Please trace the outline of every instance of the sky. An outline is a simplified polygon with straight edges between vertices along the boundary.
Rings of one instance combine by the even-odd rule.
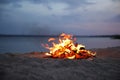
[[[77,35],[109,35],[120,34],[120,0],[0,0],[0,34],[6,34],[31,35],[53,35],[59,34],[63,32],[72,34]]]

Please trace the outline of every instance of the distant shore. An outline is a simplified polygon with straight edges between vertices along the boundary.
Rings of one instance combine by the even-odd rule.
[[[61,59],[45,58],[44,53],[45,52],[33,52],[18,54],[14,53],[10,53],[0,54],[0,80],[118,80],[120,79],[119,74],[120,76],[120,46],[118,47],[103,48],[95,49],[90,49],[93,51],[97,52],[97,56],[92,60],[86,59],[74,59],[76,60]]]
[[[60,35],[10,35],[0,34],[0,37],[58,37]],[[120,39],[120,35],[74,35],[74,37],[109,37],[115,39]]]

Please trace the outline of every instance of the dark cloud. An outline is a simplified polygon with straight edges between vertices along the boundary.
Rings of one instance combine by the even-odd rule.
[[[23,0],[0,0],[0,14],[5,11],[6,12],[7,11],[11,11],[9,9],[11,8],[7,9],[9,8],[5,8],[10,4],[12,9],[17,8],[19,8],[23,6],[19,3]]]
[[[111,0],[114,2],[120,2],[120,0]]]
[[[33,3],[37,4],[44,3],[48,3],[49,0],[25,0],[30,2]]]
[[[38,24],[34,22],[30,23],[24,23],[24,24],[20,22],[8,21],[5,22],[5,21],[1,22],[0,23],[0,27],[1,25],[0,30],[0,34],[25,34],[38,35],[45,34],[45,35],[49,34],[56,33],[54,28],[53,31],[50,26],[45,25],[41,24]]]
[[[113,22],[117,23],[115,22],[120,23],[120,14],[116,15],[115,15],[103,21],[106,22],[110,22],[115,23]]]
[[[71,5],[76,6],[84,4],[88,4],[86,5],[91,4],[95,4],[91,2],[89,2],[86,0],[0,0],[0,4],[4,4],[15,3],[20,3],[18,2],[26,1],[38,4],[42,3],[45,4],[52,2],[61,2],[66,3]]]
[[[68,9],[70,9],[74,8],[78,6],[88,5],[95,4],[93,2],[89,2],[86,0],[27,0],[33,3],[39,4],[40,3],[44,3],[42,4],[48,5],[48,3],[52,2],[56,3],[56,2],[60,3],[59,2],[70,4],[68,5],[72,6]],[[52,8],[48,6],[49,10],[50,9]]]
[[[62,0],[62,1],[67,3],[73,6],[77,6],[90,5],[95,3],[89,2],[86,0]]]
[[[120,22],[120,14],[116,16],[111,19],[110,20],[110,21],[115,22]]]
[[[41,24],[41,26],[33,24],[33,26],[29,27],[27,35],[28,34],[36,35],[47,34],[45,35],[50,34],[51,30],[50,32],[50,27],[46,26],[42,26]]]
[[[0,4],[11,4],[9,3],[13,4],[13,6],[17,8],[18,6],[18,8],[21,7],[23,7],[18,3],[25,1],[26,1],[36,4],[43,4],[47,6],[49,10],[53,10],[52,9],[48,4],[52,2],[57,3],[55,2],[60,3],[61,2],[62,3],[66,3],[70,5],[71,6],[67,9],[73,9],[79,6],[90,5],[95,3],[89,2],[86,0],[0,0]]]
[[[0,4],[6,4],[19,2],[24,0],[0,0]]]
[[[21,4],[17,3],[12,5],[16,8],[21,8],[23,6]]]

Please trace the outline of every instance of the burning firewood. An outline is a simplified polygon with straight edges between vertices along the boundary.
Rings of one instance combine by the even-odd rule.
[[[50,50],[50,52],[49,53],[45,53],[46,56],[56,58],[60,58],[75,59],[86,59],[92,57],[93,57],[97,54],[96,53],[85,49],[85,46],[81,44],[76,43],[75,39],[72,38],[72,35],[63,33],[59,36],[59,43],[52,42],[52,48],[51,46],[50,48],[48,44],[44,45],[45,47],[46,48]],[[54,41],[55,39],[56,38],[51,38],[47,41],[51,42],[49,41]]]

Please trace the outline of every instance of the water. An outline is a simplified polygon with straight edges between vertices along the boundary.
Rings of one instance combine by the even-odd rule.
[[[36,51],[43,52],[48,51],[48,50],[44,48],[41,44],[44,43],[42,44],[49,43],[46,41],[50,38],[48,37],[0,37],[0,53],[14,52],[19,53],[23,53]],[[85,37],[83,38],[77,37],[77,42],[82,44],[86,46],[86,49],[97,48],[104,48],[111,47],[120,46],[120,40],[108,38],[109,37],[91,37],[93,38],[89,37]]]

